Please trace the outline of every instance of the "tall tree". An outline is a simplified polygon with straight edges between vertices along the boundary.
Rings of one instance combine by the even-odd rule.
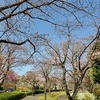
[[[33,34],[35,33],[31,30],[35,22],[39,20],[40,21],[46,22],[51,24],[57,27],[57,26],[60,28],[64,27],[65,30],[70,28],[69,27],[68,24],[71,23],[71,24],[69,25],[73,27],[70,29],[70,31],[77,27],[81,26],[85,24],[83,20],[84,19],[89,20],[90,22],[90,18],[94,20],[96,18],[95,23],[97,23],[96,20],[99,19],[99,14],[98,10],[99,4],[98,6],[99,2],[94,2],[94,0],[90,1],[84,0],[86,1],[78,0],[67,1],[63,0],[36,0],[38,1],[30,0],[1,0],[2,4],[0,6],[0,24],[1,28],[0,43],[8,43],[12,44],[21,45],[27,42],[28,42],[31,44],[35,45],[33,41],[33,44],[30,39],[30,35],[28,34]],[[94,12],[98,12],[98,16],[96,13]]]
[[[50,85],[50,75],[52,71],[52,66],[51,66],[44,62],[47,62],[45,61],[41,60],[43,61],[38,62],[40,67],[39,70],[40,75],[41,74],[45,81],[44,86],[45,96],[44,94],[44,99],[47,100],[47,90],[49,90],[49,94],[51,92],[50,89],[51,88]]]
[[[83,79],[84,78],[86,73],[89,68],[91,68],[90,63],[91,62],[87,57],[88,52],[87,52],[90,45],[97,39],[98,39],[98,35],[88,43],[88,45],[82,43],[82,41],[72,41],[72,39],[70,39],[70,35],[68,35],[68,40],[60,45],[51,44],[47,42],[46,48],[47,47],[45,50],[46,50],[47,54],[44,54],[48,56],[43,58],[47,59],[45,63],[49,64],[47,65],[58,66],[61,70],[62,68],[63,74],[63,84],[65,88],[66,94],[69,100],[74,100],[76,95],[77,95],[78,92],[82,83]],[[71,96],[70,91],[69,85],[70,84],[72,83],[73,85],[73,92]],[[70,76],[69,77],[69,78],[67,81],[66,75]],[[84,62],[84,58],[86,59]],[[69,84],[68,83],[69,81]]]
[[[28,55],[27,50],[25,48],[17,46],[13,46],[9,44],[4,45],[6,44],[0,44],[0,86],[3,84],[5,80],[7,75],[11,69],[15,68],[13,67],[22,66],[30,63],[31,65],[32,63],[31,59],[30,61],[26,59],[29,57],[27,57]],[[23,53],[23,57],[22,55]]]

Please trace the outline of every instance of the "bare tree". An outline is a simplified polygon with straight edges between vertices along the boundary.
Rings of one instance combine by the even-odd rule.
[[[5,46],[3,49],[1,46],[0,50],[1,48],[0,52],[1,50],[0,54],[1,52],[0,61],[0,86],[3,84],[6,77],[9,71],[13,65],[15,60],[15,56],[13,54],[15,50],[13,49],[12,51],[8,46],[8,51],[6,47],[6,51],[4,51]]]
[[[10,70],[18,66],[21,66],[29,64],[33,64],[33,62],[30,58],[30,60],[27,58],[31,55],[28,56],[27,50],[24,48],[20,46],[15,46],[17,45],[13,46],[15,45],[12,46],[11,44],[5,44],[7,45],[1,44],[0,45],[0,87],[4,82],[6,77],[9,72],[9,70]]]
[[[32,31],[35,21],[41,21],[46,22],[53,25],[57,28],[64,28],[66,32],[67,28],[70,31],[85,24],[82,20],[85,19],[90,21],[90,19],[89,17],[96,19],[96,20],[99,19],[99,13],[97,8],[99,3],[95,3],[90,1],[85,0],[87,1],[78,0],[80,1],[74,0],[71,2],[63,0],[36,0],[38,1],[30,0],[1,0],[2,4],[0,6],[0,34],[1,32],[0,39],[0,43],[7,43],[15,45],[22,45],[28,42],[32,45],[33,49],[33,55],[36,50],[37,42],[35,41],[34,43],[34,37],[30,37],[36,32]],[[94,11],[95,9],[95,12],[98,12],[98,15],[95,15]],[[69,23],[71,23],[72,24],[68,26]],[[71,26],[71,28],[68,27]],[[36,40],[38,40],[37,38]]]
[[[35,46],[35,42],[32,40],[30,40],[32,35],[35,33],[31,30],[35,21],[40,20],[49,23],[53,25],[57,28],[57,27],[61,28],[65,28],[65,32],[67,27],[69,31],[68,32],[75,29],[76,28],[85,25],[89,25],[85,23],[88,19],[91,25],[91,19],[95,20],[97,26],[97,24],[96,19],[98,22],[100,12],[98,11],[99,5],[99,1],[95,3],[89,0],[90,1],[84,0],[72,0],[72,2],[64,0],[36,0],[38,1],[30,0],[11,0],[13,1],[7,0],[2,0],[2,4],[0,8],[0,33],[1,31],[0,39],[0,43],[6,43],[20,45],[24,44],[27,42],[28,42],[33,46],[33,50],[34,52],[36,51]],[[80,78],[76,85],[75,90],[72,96],[71,96],[69,92],[68,87],[66,84],[66,72],[68,73],[65,66],[68,55],[68,52],[70,44],[70,40],[68,41],[67,42],[67,43],[62,51],[64,50],[66,52],[63,52],[63,57],[61,51],[57,48],[59,47],[53,48],[48,42],[48,46],[52,49],[53,53],[51,51],[50,53],[53,57],[53,59],[51,61],[53,60],[54,66],[59,66],[62,68],[63,72],[63,76],[64,84],[66,89],[66,93],[69,99],[70,100],[72,100],[75,96],[78,91],[79,87],[81,84],[84,76],[88,68],[85,66],[87,66],[89,62],[81,68],[81,61],[80,61],[83,54],[89,46],[89,45],[95,41],[97,37],[96,36],[81,52],[79,56],[78,54],[77,61],[78,70],[80,73]],[[71,28],[66,24],[71,23]],[[96,13],[94,12],[98,12],[98,16]],[[68,20],[67,22],[65,21]],[[29,32],[30,30],[30,34]]]
[[[38,74],[37,75],[35,71],[28,71],[25,76],[25,80],[24,80],[27,84],[28,87],[32,87],[31,88],[33,92],[32,94],[34,95],[36,90],[39,85]]]
[[[97,20],[98,18],[99,20],[99,14],[97,15],[95,15],[94,11],[95,9],[95,12],[99,10],[97,8],[99,3],[88,1],[87,0],[83,2],[82,0],[76,1],[78,0],[72,0],[72,2],[67,1],[63,0],[36,0],[38,1],[30,0],[1,0],[2,3],[0,7],[0,22],[1,28],[0,33],[1,31],[0,39],[0,43],[8,43],[12,44],[21,45],[27,42],[31,43],[29,44],[34,44],[33,46],[33,48],[35,44],[30,41],[30,34],[35,34],[34,33],[33,31],[31,32],[32,25],[35,23],[35,19],[36,21],[38,20],[46,22],[51,24],[57,27],[57,26],[67,28],[67,24],[69,23],[72,23],[72,29],[70,29],[70,31],[74,29],[73,28],[80,26],[82,26],[84,23],[81,19],[85,18],[90,21],[90,18],[87,17],[92,17]],[[66,21],[67,19],[68,21],[68,23]],[[14,39],[11,38],[14,37]],[[80,13],[81,11],[81,15]],[[56,18],[57,17],[59,18]],[[29,32],[30,30],[30,33]],[[18,42],[19,41],[21,42]]]
[[[74,100],[74,99],[76,96],[79,90],[86,73],[89,68],[91,68],[90,62],[92,62],[88,59],[87,55],[88,57],[88,52],[87,52],[90,45],[97,39],[98,39],[98,34],[100,34],[100,33],[98,33],[97,33],[96,37],[92,39],[88,45],[84,44],[80,45],[82,41],[75,42],[74,40],[74,45],[71,38],[70,40],[70,35],[68,35],[68,41],[63,43],[64,44],[60,45],[55,44],[57,45],[52,44],[51,46],[51,44],[47,42],[47,48],[45,49],[47,53],[47,57],[45,57],[45,59],[49,59],[44,63],[48,63],[46,64],[54,66],[59,66],[59,68],[62,68],[63,73],[62,77],[63,75],[63,84],[65,88],[66,92],[66,94],[69,100]],[[73,80],[69,83],[72,83],[73,85],[73,91],[72,95],[71,95],[69,86],[68,81],[72,80],[71,79]],[[67,80],[66,75],[70,77],[69,80]],[[91,54],[93,53],[92,51]],[[83,60],[86,59],[85,61]],[[99,30],[97,31],[99,32]]]
[[[44,60],[36,62],[40,64],[37,66],[40,66],[40,68],[38,68],[39,73],[41,74],[45,81],[44,85],[44,89],[45,93],[44,99],[47,100],[47,92],[49,89],[49,95],[51,91],[50,90],[51,83],[50,82],[50,77],[52,70],[52,66],[49,65],[45,62],[47,61],[42,61]]]

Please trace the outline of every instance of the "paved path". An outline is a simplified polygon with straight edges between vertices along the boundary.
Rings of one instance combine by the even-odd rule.
[[[32,96],[27,96],[24,98],[20,100],[36,100],[42,95],[44,94],[37,94],[34,96],[30,95]]]
[[[66,97],[66,95],[63,95],[59,96],[57,100],[67,100]]]
[[[34,96],[30,95],[32,96],[27,96],[24,98],[20,100],[36,100],[41,96],[44,94],[37,94]],[[59,96],[57,100],[66,100],[66,95],[62,95],[60,96]]]

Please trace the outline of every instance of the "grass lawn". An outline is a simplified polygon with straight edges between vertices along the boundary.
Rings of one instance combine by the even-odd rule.
[[[63,91],[59,92],[51,92],[51,95],[47,94],[47,100],[55,100],[61,95],[65,94],[65,92]],[[39,96],[38,100],[44,100],[44,95],[40,97]]]

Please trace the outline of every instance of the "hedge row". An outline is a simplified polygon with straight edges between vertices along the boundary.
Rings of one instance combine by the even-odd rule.
[[[30,92],[21,92],[17,91],[11,92],[6,92],[0,93],[0,100],[19,100],[25,97],[25,96],[35,94],[44,93],[44,90],[36,90],[34,93]],[[57,91],[57,90],[56,89],[56,91]],[[58,89],[58,91],[59,91],[59,90]]]
[[[23,98],[28,95],[32,95],[32,92],[23,92],[16,91],[12,92],[6,92],[0,93],[0,100],[19,100]],[[37,92],[36,90],[34,94],[44,93],[44,91],[42,90],[37,90]]]
[[[23,98],[28,94],[24,92],[3,92],[5,93],[0,93],[0,100],[19,100]]]
[[[36,94],[44,93],[44,90],[37,90],[33,93]]]

